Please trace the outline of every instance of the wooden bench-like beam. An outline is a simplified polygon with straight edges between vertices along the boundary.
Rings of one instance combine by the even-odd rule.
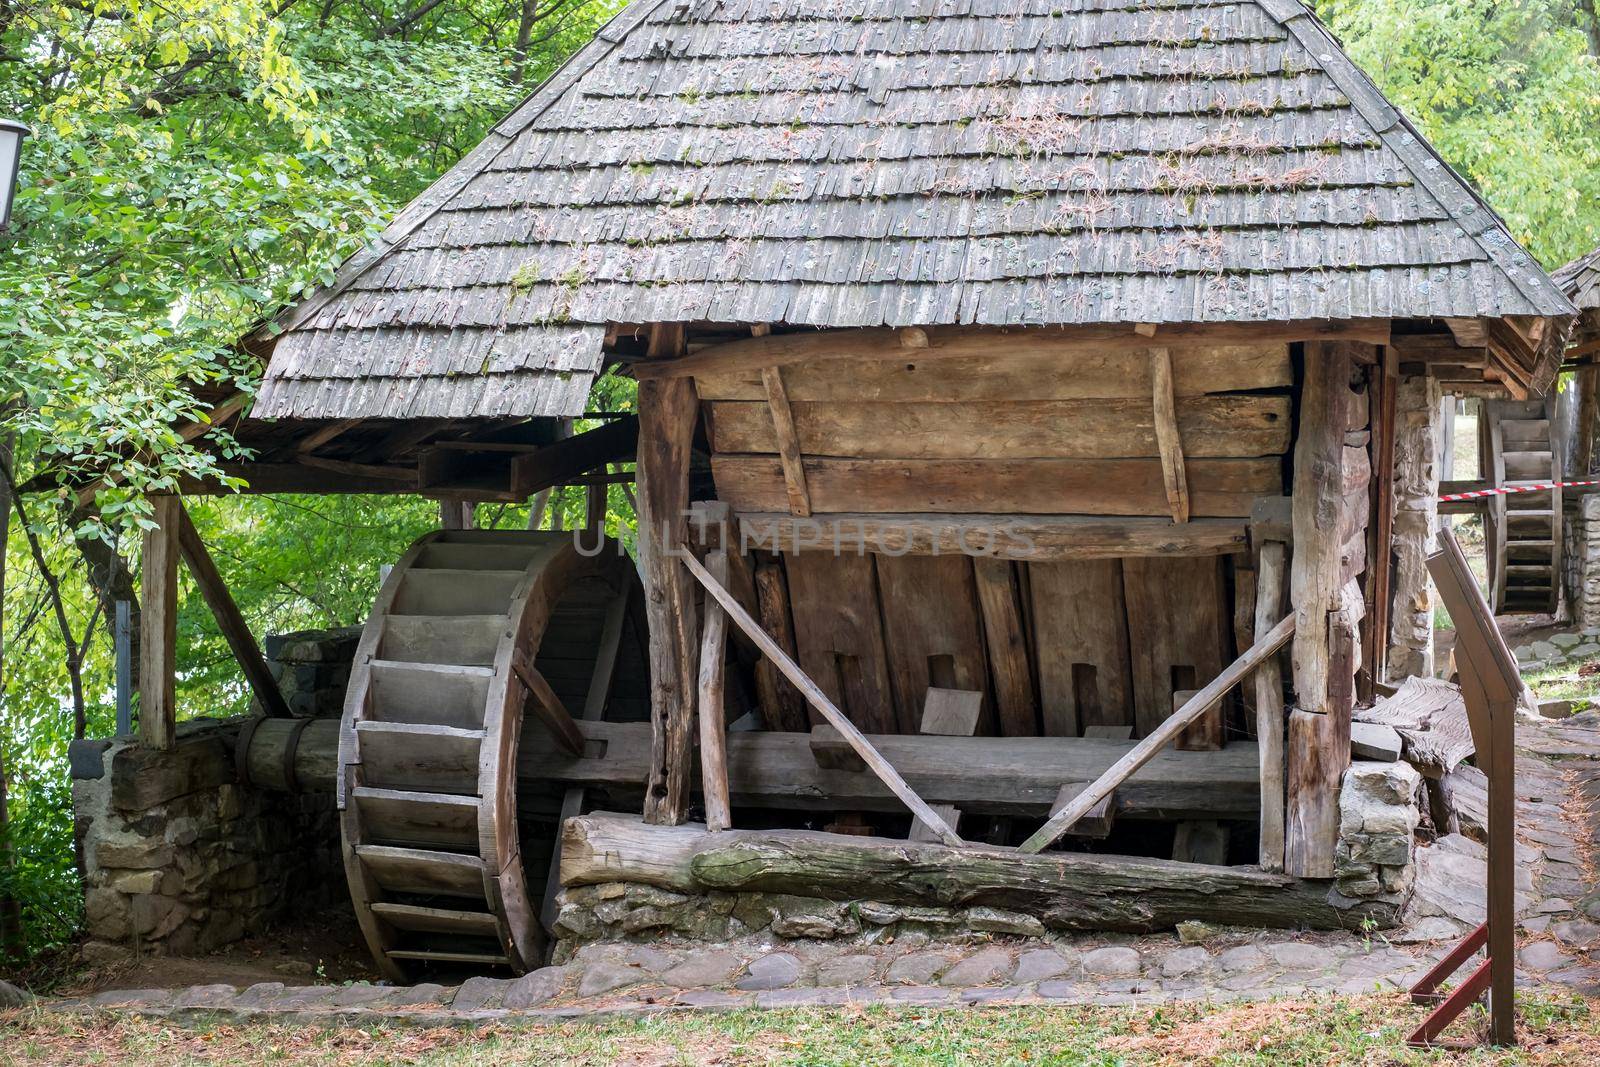
[[[873,772],[940,840],[953,847],[962,846],[962,840],[936,812],[916,794],[895,769],[844,714],[832,702],[816,683],[783,651],[725,588],[690,553],[683,553],[682,563],[732,619],[834,728],[838,731]]]
[[[1153,758],[1191,722],[1198,718],[1261,663],[1285,644],[1295,632],[1295,615],[1285,618],[1129,752],[1074,798],[1072,802],[1050,818],[1040,829],[1019,847],[1022,852],[1039,852],[1054,842],[1102,799]]]

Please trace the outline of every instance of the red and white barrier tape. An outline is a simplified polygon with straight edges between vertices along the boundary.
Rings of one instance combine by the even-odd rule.
[[[1600,485],[1600,479],[1593,480],[1564,481],[1505,487],[1499,487],[1453,494],[1442,494],[1438,499],[1442,502],[1468,500],[1500,495],[1531,492],[1548,491],[1556,488],[1590,486]]]

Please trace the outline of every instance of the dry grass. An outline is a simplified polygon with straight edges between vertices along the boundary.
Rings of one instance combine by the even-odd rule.
[[[466,1030],[213,1025],[181,1028],[125,1016],[77,1017],[30,1011],[0,1016],[0,1062],[19,1066],[136,1063],[143,1067],[196,1064],[395,1064],[440,1065],[531,1063],[543,1065],[715,1065],[1076,1064],[1242,1064],[1393,1065],[1458,1063],[1554,1065],[1600,1063],[1600,1020],[1595,1004],[1551,994],[1524,997],[1518,1048],[1469,1053],[1407,1050],[1402,1039],[1422,1015],[1399,995],[1276,1001],[1219,1007],[1187,1004],[1148,1008],[1092,1007],[916,1010],[874,1008],[678,1014],[557,1024],[505,1025]],[[1453,1033],[1465,1036],[1481,1021],[1468,1018]]]

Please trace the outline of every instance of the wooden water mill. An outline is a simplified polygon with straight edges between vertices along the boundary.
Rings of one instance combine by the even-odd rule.
[[[445,531],[425,535],[402,555],[381,588],[357,649],[339,736],[337,784],[346,871],[359,924],[381,971],[399,981],[424,964],[499,965],[520,972],[540,964],[546,940],[539,916],[554,826],[564,807],[577,815],[581,796],[518,797],[517,759],[526,712],[530,721],[526,741],[581,754],[585,745],[572,720],[605,718],[613,678],[621,672],[644,676],[640,633],[623,634],[638,582],[634,566],[616,544],[602,541],[593,555],[580,550],[571,532]]]
[[[1485,537],[1491,608],[1497,614],[1531,614],[1557,611],[1559,595],[1562,540],[1562,490],[1558,488],[1485,497]],[[1560,455],[1554,440],[1547,400],[1517,401],[1485,401],[1479,427],[1481,470],[1491,488],[1512,488],[1556,482],[1562,478]]]

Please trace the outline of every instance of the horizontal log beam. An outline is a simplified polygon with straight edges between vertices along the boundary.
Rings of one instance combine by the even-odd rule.
[[[639,422],[636,416],[614,420],[601,427],[559,440],[534,453],[516,456],[512,461],[511,488],[513,496],[522,499],[612,462],[634,458],[638,443]]]
[[[750,512],[737,515],[745,547],[792,551],[814,548],[872,551],[896,555],[970,555],[1033,561],[1158,556],[1229,555],[1248,548],[1248,523],[1241,519],[1199,517],[1179,527],[1166,518],[1138,517],[1100,519],[1077,516],[1034,516],[935,514],[842,514],[804,518],[783,514]]]
[[[1042,818],[1048,814],[1063,784],[1091,782],[1134,746],[1132,741],[1055,737],[987,737],[955,738],[915,735],[867,735],[870,741],[929,803],[952,804],[968,813]],[[823,811],[842,810],[904,812],[904,805],[871,772],[819,768],[812,752],[811,732],[740,732],[728,734],[727,753],[730,795],[734,806]],[[1240,741],[1213,752],[1163,752],[1116,790],[1114,810],[1119,818],[1172,819],[1214,818],[1254,820],[1259,812],[1256,744]],[[623,798],[641,793],[650,759],[651,733],[649,723],[576,722],[587,741],[585,756],[570,756],[560,751],[541,724],[527,720],[518,755],[518,777],[522,790],[593,787]],[[307,791],[333,791],[339,720],[316,720],[300,737],[294,757],[298,786]],[[276,787],[272,769],[282,767],[289,721],[267,719],[254,731],[247,757],[258,781]]]
[[[808,331],[748,338],[713,346],[676,359],[633,364],[634,374],[641,379],[683,376],[740,365],[771,366],[833,358],[896,359],[911,354],[918,360],[984,355],[1030,348],[1066,355],[1104,353],[1108,348],[1141,349],[1157,345],[1172,347],[1193,344],[1215,345],[1322,340],[1362,341],[1379,345],[1388,343],[1391,328],[1388,319],[1276,323],[1192,323],[1160,325],[1152,336],[1136,332],[1132,325],[1024,328],[960,326],[941,326],[918,329],[873,328]]]
[[[631,881],[691,894],[712,891],[782,893],[836,900],[870,900],[911,905],[953,907],[990,906],[1034,915],[1055,930],[1086,929],[1143,932],[1170,928],[1186,920],[1255,927],[1337,929],[1357,926],[1367,918],[1380,927],[1394,924],[1394,904],[1364,904],[1343,912],[1328,904],[1328,885],[1242,867],[1222,867],[1148,858],[1064,853],[1039,856],[984,845],[952,848],[936,844],[795,830],[735,830],[712,834],[699,825],[648,826],[636,817],[595,813],[567,820],[563,827],[561,881],[566,887]]]

